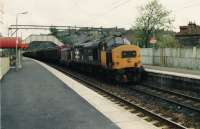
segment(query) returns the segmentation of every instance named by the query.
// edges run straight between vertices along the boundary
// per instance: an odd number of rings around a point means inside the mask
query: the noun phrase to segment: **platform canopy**
[[[23,49],[28,48],[28,45],[22,42],[21,38],[11,37],[0,37],[0,48],[5,49],[7,49],[16,48],[17,45],[17,49],[18,48]]]

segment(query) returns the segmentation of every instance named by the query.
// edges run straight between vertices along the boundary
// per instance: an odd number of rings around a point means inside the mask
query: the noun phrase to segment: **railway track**
[[[90,88],[98,92],[99,92],[113,101],[114,101],[119,104],[126,107],[126,109],[132,109],[134,113],[135,111],[140,113],[139,117],[147,117],[146,121],[154,121],[153,124],[155,121],[155,125],[160,127],[163,129],[188,129],[188,128],[179,123],[172,120],[171,119],[171,118],[165,116],[160,113],[157,112],[144,106],[136,101],[131,97],[125,93],[124,92],[120,93],[121,91],[120,89],[116,90],[116,86],[115,88],[108,88],[110,87],[106,85],[108,84],[104,84],[100,82],[98,82],[84,75],[80,75],[80,74],[69,71],[64,68],[58,66],[52,65],[50,66],[52,66],[60,71],[73,78],[80,82],[85,84]]]
[[[192,111],[190,112],[195,112],[200,114],[200,99],[191,96],[187,96],[179,93],[174,92],[159,88],[150,86],[138,85],[136,86],[132,86],[131,89],[141,93],[142,94],[148,95],[148,96],[156,98],[161,100],[178,106],[176,107],[179,107],[179,109],[184,109]]]
[[[163,92],[168,93],[172,95],[174,95],[187,99],[194,101],[197,101],[195,102],[200,103],[200,98],[191,96],[192,95],[186,95],[183,93],[181,93],[167,89],[165,89],[153,86],[147,85],[142,85],[148,87],[149,88],[157,90]]]

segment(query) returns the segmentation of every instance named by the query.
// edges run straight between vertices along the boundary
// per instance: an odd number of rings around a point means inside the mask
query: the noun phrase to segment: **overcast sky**
[[[0,9],[2,6],[4,11],[3,20],[4,25],[0,23],[0,30],[5,36],[7,33],[7,27],[11,24],[15,24],[15,14],[21,12],[28,11],[29,13],[25,15],[20,15],[19,20],[19,24],[28,24],[51,25],[65,25],[88,26],[97,26],[112,27],[117,26],[122,27],[129,28],[133,25],[138,14],[137,8],[145,3],[150,0],[0,0]],[[160,0],[161,3],[167,8],[173,11],[172,16],[175,17],[175,21],[174,25],[177,31],[180,25],[186,25],[190,21],[194,21],[198,24],[200,24],[200,0]],[[30,31],[28,32],[20,32],[23,33],[33,33]]]

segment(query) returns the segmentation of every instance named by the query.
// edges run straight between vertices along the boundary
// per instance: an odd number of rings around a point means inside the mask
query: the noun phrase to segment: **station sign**
[[[151,43],[149,44],[156,44],[157,42],[156,38],[155,37],[151,37],[149,42]]]

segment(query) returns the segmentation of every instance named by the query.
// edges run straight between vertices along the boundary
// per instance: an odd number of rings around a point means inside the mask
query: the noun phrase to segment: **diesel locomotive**
[[[140,48],[136,46],[130,44],[130,43],[127,39],[122,37],[123,36],[114,36],[107,38],[104,40],[100,40],[92,41],[75,45],[71,49],[65,50],[62,52],[61,58],[61,62],[63,62],[72,67],[78,68],[79,69],[83,71],[87,71],[95,74],[99,74],[103,75],[108,78],[115,80],[119,82],[135,81],[139,81],[141,78],[141,76],[143,69],[141,62]]]
[[[50,49],[31,52],[28,52],[23,55],[34,58],[45,61],[50,61],[56,63],[61,63],[65,65],[70,68],[78,69],[78,70],[90,73],[101,75],[107,78],[114,80],[118,82],[127,82],[132,81],[137,82],[141,80],[141,76],[143,71],[143,67],[141,63],[141,59],[140,48],[137,46],[129,44],[131,43],[127,39],[120,35],[114,35],[102,39],[98,39],[77,44],[70,47],[58,47]]]

